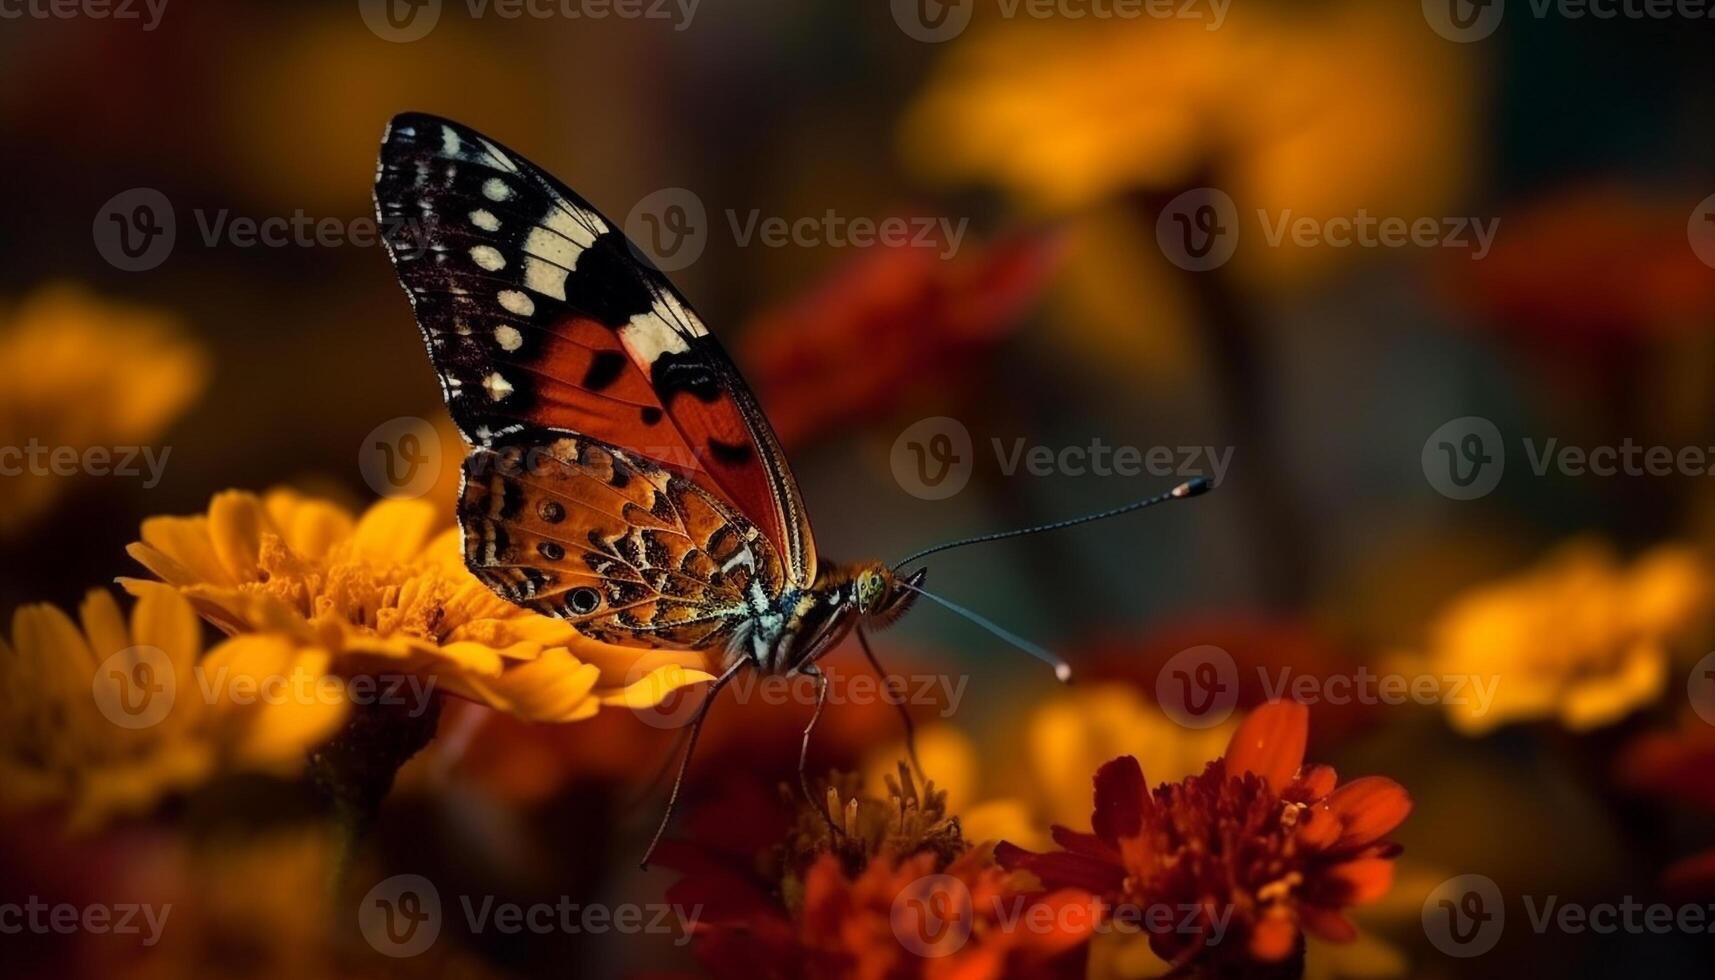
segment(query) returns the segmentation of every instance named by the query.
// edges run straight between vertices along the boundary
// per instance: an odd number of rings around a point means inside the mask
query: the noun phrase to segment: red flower
[[[1009,333],[1043,289],[1059,257],[1058,238],[1037,233],[990,245],[975,254],[943,259],[940,250],[907,244],[867,250],[815,290],[756,319],[744,333],[743,361],[781,440],[790,448],[859,419],[892,412],[916,390],[945,389],[950,378],[965,374],[982,353]]]
[[[1638,737],[1620,755],[1616,768],[1620,781],[1634,790],[1685,804],[1715,814],[1715,784],[1708,775],[1715,770],[1715,728],[1691,718],[1676,732],[1655,732]],[[1715,848],[1676,861],[1663,872],[1660,884],[1671,894],[1700,898],[1715,894]]]
[[[1382,839],[1408,815],[1412,803],[1401,785],[1382,777],[1365,777],[1336,788],[1336,773],[1327,765],[1301,769],[1308,733],[1308,709],[1293,702],[1269,702],[1246,717],[1223,758],[1210,763],[1203,773],[1149,792],[1136,758],[1125,756],[1105,764],[1096,775],[1092,834],[1054,827],[1054,838],[1065,851],[1038,855],[1004,842],[996,852],[1002,866],[1032,871],[1050,888],[1078,887],[1103,897],[1112,909],[1194,911],[1190,929],[1176,915],[1175,928],[1150,934],[1153,951],[1176,966],[1281,962],[1297,951],[1301,927],[1332,941],[1350,940],[1357,930],[1343,914],[1344,907],[1381,898],[1391,886],[1396,845]]]

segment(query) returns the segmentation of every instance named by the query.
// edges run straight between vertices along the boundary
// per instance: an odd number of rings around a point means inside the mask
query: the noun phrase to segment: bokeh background
[[[1712,20],[1684,15],[1571,18],[1562,7],[1323,0],[1172,5],[1174,16],[1009,16],[1000,0],[912,4],[711,0],[658,17],[504,15],[447,0],[418,40],[375,25],[379,5],[167,2],[156,22],[19,8],[0,22],[0,443],[168,451],[158,479],[86,474],[0,476],[0,623],[32,602],[73,609],[89,590],[144,571],[124,553],[146,517],[203,513],[215,492],[291,486],[358,513],[376,498],[374,431],[432,433],[428,499],[448,521],[459,448],[407,306],[372,230],[371,180],[385,120],[409,108],[460,119],[532,158],[628,228],[648,227],[649,206],[697,203],[696,257],[672,276],[728,346],[786,440],[826,557],[893,559],[939,540],[1101,510],[1209,471],[1077,473],[1062,452],[1092,447],[1206,447],[1231,459],[1213,495],[1095,526],[936,556],[929,585],[1071,659],[1077,686],[939,608],[923,605],[877,641],[889,668],[957,686],[957,698],[915,704],[931,771],[962,806],[1001,801],[1032,817],[1085,825],[1093,764],[1132,750],[1153,778],[1178,778],[1218,752],[1224,738],[1178,723],[1165,664],[1182,651],[1216,647],[1242,711],[1283,668],[1331,698],[1327,680],[1375,674],[1498,681],[1492,712],[1427,700],[1312,705],[1311,757],[1405,783],[1415,800],[1393,893],[1361,914],[1358,945],[1310,951],[1321,976],[1707,975],[1715,958],[1708,934],[1533,931],[1525,901],[1711,903],[1715,681],[1707,672],[1715,511],[1715,71]],[[369,954],[351,907],[324,896],[337,857],[297,818],[307,803],[272,777],[242,776],[176,790],[74,830],[38,799],[12,810],[0,855],[0,900],[179,896],[158,948],[81,935],[0,935],[0,958],[14,974],[611,976],[696,972],[699,963],[674,936],[469,934],[450,923],[430,954],[396,961]],[[423,873],[443,894],[586,903],[657,902],[676,871],[634,869],[662,802],[646,788],[672,733],[621,708],[569,725],[533,725],[465,704],[441,712],[439,736],[405,768],[355,858],[355,881]],[[792,780],[803,703],[716,710],[679,838]],[[1436,943],[1424,904],[1441,881],[1483,874],[1506,896],[1506,930],[1492,950],[1461,960]],[[947,221],[961,234],[924,245],[853,247],[823,233],[778,248],[739,233],[749,220]],[[815,749],[822,769],[884,766],[899,737],[890,707],[834,704]],[[131,271],[115,255],[115,217],[164,198],[174,220],[171,248]],[[1672,465],[1608,476],[1532,459],[1549,442],[1578,448],[1667,447]],[[7,674],[14,765],[26,770],[66,733],[26,711],[28,677]],[[1431,223],[1433,242],[1334,246],[1329,221],[1360,216]],[[247,246],[216,223],[297,217],[331,222],[330,240]],[[957,493],[916,476],[912,444],[962,433]],[[1179,233],[1224,199],[1224,263],[1198,260]],[[1018,445],[1057,454],[1040,474],[1003,465]],[[1308,220],[1313,240],[1268,240],[1283,217]],[[1458,481],[1481,458],[1494,482],[1474,498]],[[840,650],[831,671],[863,673],[856,649]]]

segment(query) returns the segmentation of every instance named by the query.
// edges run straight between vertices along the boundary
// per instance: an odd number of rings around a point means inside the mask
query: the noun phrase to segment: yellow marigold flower
[[[1624,567],[1609,548],[1591,540],[1570,542],[1524,573],[1470,590],[1449,602],[1429,631],[1428,669],[1437,674],[1493,679],[1492,705],[1471,697],[1447,706],[1451,723],[1464,734],[1482,734],[1508,722],[1557,718],[1569,729],[1581,731],[1611,724],[1657,699],[1665,688],[1675,647],[1694,637],[1705,620],[1711,589],[1710,569],[1691,548],[1674,545],[1656,547]]]
[[[46,286],[17,305],[0,331],[0,445],[22,452],[40,446],[37,464],[25,458],[0,458],[0,535],[20,528],[52,505],[61,476],[53,473],[50,453],[93,449],[140,445],[155,437],[201,394],[208,376],[208,359],[200,347],[184,337],[175,318],[149,309],[105,302],[72,285]]]
[[[325,667],[325,655],[299,648],[284,636],[256,636],[228,640],[203,655],[200,624],[188,600],[160,584],[138,583],[132,590],[139,597],[128,622],[108,591],[91,591],[80,608],[80,624],[51,605],[24,606],[14,612],[11,645],[0,639],[0,802],[15,808],[63,803],[71,826],[85,829],[113,816],[145,811],[164,795],[196,785],[223,771],[258,770],[289,774],[301,766],[305,751],[334,732],[348,708],[339,689],[309,698],[228,697],[242,678],[320,678]]]
[[[668,653],[612,646],[588,640],[563,621],[536,614],[498,598],[464,568],[457,528],[441,529],[436,505],[424,499],[384,500],[357,517],[331,502],[277,489],[263,496],[231,490],[213,497],[206,515],[150,518],[128,552],[158,578],[182,591],[205,617],[229,633],[281,634],[330,654],[337,675],[406,670],[430,680],[440,688],[532,721],[574,721],[592,716],[603,704],[649,708],[679,687],[711,680],[700,654]]]

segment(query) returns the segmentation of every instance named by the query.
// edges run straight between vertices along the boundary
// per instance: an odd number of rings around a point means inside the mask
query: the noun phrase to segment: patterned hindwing
[[[384,139],[374,192],[385,241],[422,329],[454,419],[474,446],[492,446],[514,437],[573,432],[619,448],[640,463],[665,468],[720,500],[768,537],[791,583],[805,586],[815,579],[815,555],[807,517],[777,440],[734,365],[680,295],[595,208],[528,161],[467,127],[433,116],[408,114],[394,118]]]
[[[563,436],[544,442],[512,441],[475,449],[465,462],[465,484],[459,508],[468,567],[495,592],[514,603],[566,620],[591,639],[622,645],[706,650],[725,645],[745,619],[778,598],[785,584],[779,557],[760,530],[711,494],[678,475],[586,436]]]

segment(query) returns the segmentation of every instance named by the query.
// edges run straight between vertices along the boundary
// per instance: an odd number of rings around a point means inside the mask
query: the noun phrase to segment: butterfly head
[[[891,568],[879,561],[860,566],[854,577],[853,585],[856,604],[867,622],[878,627],[888,625],[904,614],[911,606],[917,595],[914,589],[920,587],[926,578],[927,568],[919,569],[906,578],[898,577]]]

